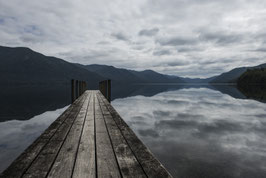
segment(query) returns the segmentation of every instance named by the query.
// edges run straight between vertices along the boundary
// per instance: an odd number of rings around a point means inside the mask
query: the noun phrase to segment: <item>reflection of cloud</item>
[[[134,116],[139,117],[147,124],[138,123],[131,127],[142,140],[160,160],[175,177],[201,177],[198,175],[205,175],[202,177],[234,177],[236,170],[238,177],[259,177],[265,174],[264,166],[266,163],[266,122],[262,119],[266,117],[265,104],[250,100],[239,100],[223,94],[219,92],[204,88],[191,88],[174,91],[170,91],[158,94],[152,97],[132,97],[125,99],[114,100],[112,104],[129,124]],[[131,108],[129,112],[128,108]]]
[[[158,118],[167,117],[171,115],[171,112],[169,111],[155,111],[153,112],[154,116],[154,117]]]
[[[197,121],[193,121],[189,120],[188,121],[182,120],[163,120],[155,124],[155,127],[159,129],[163,128],[170,129],[187,129],[187,127],[192,128],[192,127],[196,127],[198,124],[198,122]]]
[[[6,168],[18,155],[37,138],[55,119],[68,107],[64,107],[64,108],[56,110],[57,111],[49,111],[37,116],[36,116],[29,120],[25,121],[18,121],[16,120],[4,122],[0,123],[0,163],[1,161],[0,168],[0,172]]]
[[[167,101],[169,105],[170,104],[178,105],[181,104],[179,105],[189,104],[189,102],[180,100],[169,100]]]
[[[138,132],[141,136],[145,137],[149,136],[155,138],[159,137],[159,135],[156,131],[151,129],[146,129],[148,130],[138,130]]]

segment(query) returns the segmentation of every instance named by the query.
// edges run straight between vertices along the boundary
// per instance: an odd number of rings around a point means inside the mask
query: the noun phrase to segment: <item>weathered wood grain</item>
[[[55,122],[50,125],[48,129],[11,164],[11,166],[0,175],[1,178],[14,178],[18,177],[29,178],[47,178],[45,177],[54,178],[105,178],[112,177],[117,178],[121,177],[130,178],[137,177],[141,178],[148,177],[172,177],[152,154],[148,149],[137,137],[115,110],[99,91],[86,91],[83,95],[76,100]]]
[[[88,94],[84,94],[82,99],[81,100],[71,111],[60,127],[53,136],[50,140],[44,147],[43,149],[33,162],[23,177],[40,177],[38,178],[46,177],[56,157],[66,137],[78,114],[86,99]],[[70,124],[65,124],[68,123]]]
[[[106,107],[98,93],[97,92],[97,97],[99,100],[100,105],[101,109],[104,114],[104,118],[111,140],[115,154],[119,164],[119,167],[121,171],[123,177],[128,178],[133,178],[137,177],[142,178],[147,177],[141,166],[135,157],[127,143],[121,132],[114,121],[110,113]]]
[[[72,177],[72,174],[76,157],[78,147],[82,130],[83,130],[84,123],[87,112],[89,100],[89,96],[87,96],[86,99],[73,124],[57,156],[55,162],[54,162],[50,171],[48,174],[48,177],[65,178]],[[84,94],[87,95],[88,91]]]
[[[40,137],[35,140],[18,158],[0,175],[1,178],[8,178],[21,177],[27,170],[31,164],[49,140],[67,117],[76,105],[78,105],[84,97],[81,97],[75,101],[66,111],[62,113],[62,115],[57,118],[56,121],[49,126]]]
[[[115,110],[104,97],[103,95],[99,93],[99,95],[102,99],[109,111],[112,116],[112,117],[121,131],[125,138],[132,151],[133,151],[136,158],[143,168],[145,172],[148,177],[164,178],[169,177],[169,178],[173,177],[170,174],[163,166],[155,157],[150,151],[138,138],[135,134]]]
[[[77,156],[74,169],[73,176],[75,178],[95,178],[96,176],[96,172],[95,151],[95,143],[94,136],[95,138],[94,131],[94,91],[91,91],[91,98],[89,104],[88,110],[85,121],[84,127],[81,138],[80,142]]]
[[[111,143],[110,139],[107,132],[103,116],[101,112],[101,109],[99,105],[99,102],[96,95],[94,96],[95,100],[95,117],[96,137],[96,145],[97,165],[97,175],[99,178],[103,178],[112,177],[117,178],[121,177],[120,173]]]

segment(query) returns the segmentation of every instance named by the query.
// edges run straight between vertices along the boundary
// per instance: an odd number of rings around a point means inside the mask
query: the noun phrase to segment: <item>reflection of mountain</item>
[[[112,87],[112,100],[119,98],[123,98],[127,97],[140,95],[144,96],[148,96],[148,97],[156,95],[156,94],[172,90],[177,90],[182,88],[182,85],[132,85],[125,85],[121,86],[116,84],[113,84]]]
[[[0,87],[0,108],[1,106],[0,115],[0,122],[11,120],[27,120],[46,111],[49,111],[64,107],[70,103],[70,85],[56,85],[54,86],[50,86],[34,87],[30,86],[30,87],[25,86],[21,87]],[[199,85],[201,84],[193,85],[122,85],[124,86],[113,84],[112,87],[112,100],[119,98],[123,98],[127,97],[140,95],[149,97],[163,92],[183,89],[196,88],[207,88],[219,91],[224,94],[230,95],[232,97],[239,99],[244,99],[248,98],[253,99],[264,102],[266,99],[266,88],[241,88],[237,89],[235,85]]]
[[[246,99],[246,97],[242,92],[237,89],[236,85],[211,85],[212,87],[212,89],[219,91],[224,94],[226,94],[234,98],[241,99]]]
[[[112,100],[119,98],[123,98],[133,96],[141,95],[150,97],[163,92],[176,90],[194,88],[206,88],[218,91],[224,94],[226,94],[234,98],[239,99],[248,99],[246,98],[254,99],[259,101],[263,101],[263,99],[265,99],[266,88],[255,88],[253,87],[248,89],[246,88],[240,88],[235,85],[216,85],[214,84],[210,85],[206,84],[180,85],[124,85],[123,87],[114,84],[112,87]]]
[[[260,85],[239,85],[238,88],[248,99],[252,99],[263,102],[266,102],[266,86]]]
[[[36,115],[49,111],[64,107],[70,103],[70,87],[66,85],[60,85],[55,86],[29,87],[25,86],[21,87],[6,87],[0,86],[0,99],[1,97],[0,104],[0,122],[10,120],[27,120],[31,118]]]

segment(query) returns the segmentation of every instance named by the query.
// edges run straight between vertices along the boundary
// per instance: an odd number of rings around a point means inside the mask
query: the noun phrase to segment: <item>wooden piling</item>
[[[101,81],[99,84],[99,89],[100,91],[106,99],[110,102],[111,102],[111,80],[109,79],[107,80]]]
[[[75,86],[75,93],[76,93],[75,98],[76,100],[79,96],[79,94],[78,87],[79,89],[78,85],[79,81],[77,80],[76,79]]]
[[[72,104],[75,100],[75,81],[73,78],[71,81],[71,102]]]
[[[110,103],[111,101],[111,81],[109,78],[107,81],[107,91],[108,91],[107,95],[107,99]]]

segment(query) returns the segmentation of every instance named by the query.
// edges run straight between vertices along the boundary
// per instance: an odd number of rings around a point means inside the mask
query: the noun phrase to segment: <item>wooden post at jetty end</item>
[[[109,102],[111,102],[111,80],[109,79],[107,80],[106,80],[99,82],[99,89],[100,91]]]

